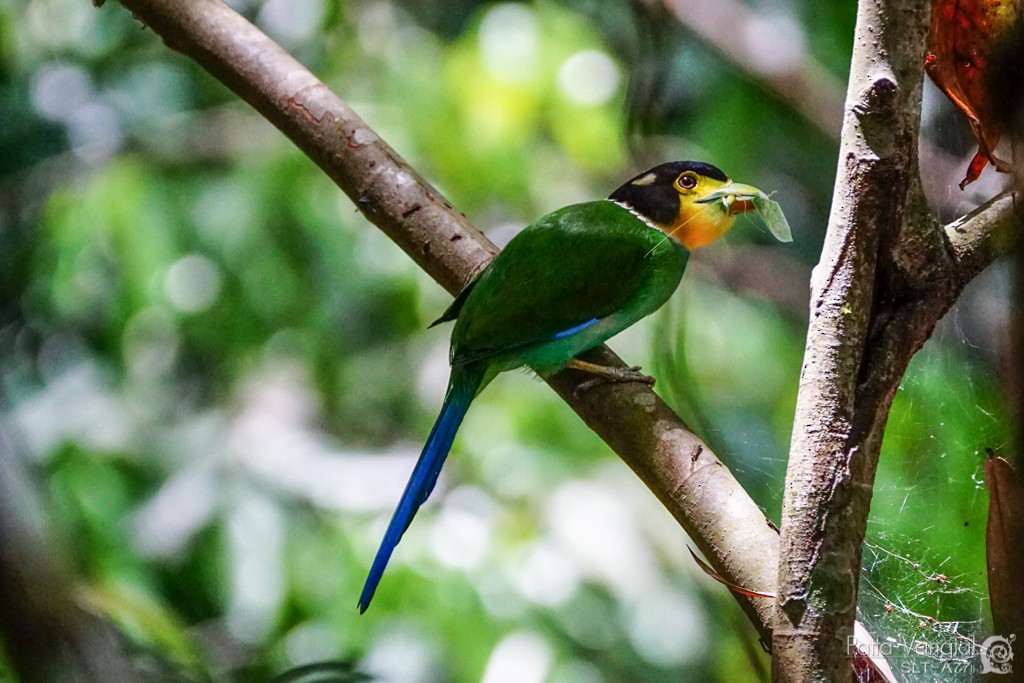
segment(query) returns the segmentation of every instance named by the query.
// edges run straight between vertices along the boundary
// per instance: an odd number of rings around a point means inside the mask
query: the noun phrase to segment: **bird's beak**
[[[696,203],[705,204],[712,204],[721,200],[728,213],[733,214],[745,213],[754,210],[754,200],[759,197],[767,197],[762,191],[752,186],[740,183],[732,182],[695,200]]]

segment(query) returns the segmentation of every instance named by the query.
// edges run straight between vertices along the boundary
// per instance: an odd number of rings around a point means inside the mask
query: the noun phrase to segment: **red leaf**
[[[1003,132],[996,120],[987,88],[990,62],[1001,41],[1021,15],[1020,0],[935,0],[932,12],[925,71],[933,81],[968,119],[979,148],[960,184],[961,189],[978,178],[987,163],[991,162],[996,169],[1002,172],[1009,172],[1009,165],[995,156],[994,151]]]

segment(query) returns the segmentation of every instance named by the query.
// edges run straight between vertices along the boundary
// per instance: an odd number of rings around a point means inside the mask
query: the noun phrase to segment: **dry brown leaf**
[[[1017,472],[1004,458],[989,456],[984,465],[985,482],[990,498],[986,535],[986,549],[991,607],[995,632],[1003,634],[1024,632],[1024,591],[1020,590],[1024,582],[1024,486]]]

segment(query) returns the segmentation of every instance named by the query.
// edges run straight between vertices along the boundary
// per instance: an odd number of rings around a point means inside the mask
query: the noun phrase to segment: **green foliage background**
[[[406,535],[369,613],[358,617],[354,605],[372,554],[444,391],[447,329],[425,330],[450,299],[354,210],[348,200],[274,129],[111,1],[99,11],[83,0],[0,0],[0,391],[5,421],[44,505],[54,541],[78,577],[80,598],[185,680],[264,680],[310,661],[341,660],[390,681],[751,681],[767,662],[728,591],[702,575],[687,554],[685,537],[632,475],[547,388],[523,374],[501,378],[473,406],[434,499]],[[549,209],[604,195],[641,167],[674,157],[712,160],[735,178],[774,191],[793,223],[796,243],[780,247],[753,221],[696,259],[671,306],[612,343],[625,357],[655,370],[659,391],[701,430],[768,514],[777,519],[805,327],[806,283],[825,230],[837,144],[663,12],[653,22],[631,4],[563,0],[520,3],[236,0],[232,3],[316,72],[477,225],[500,243]],[[999,267],[972,290],[918,359],[897,397],[882,458],[865,561],[864,619],[880,634],[939,641],[950,631],[973,637],[985,630],[983,449],[1007,446],[1006,417],[995,370],[1005,285]],[[855,3],[751,2],[753,12],[793,22],[805,52],[842,81],[849,55]],[[942,102],[929,93],[925,117],[931,136],[959,153],[968,139]],[[955,168],[935,211],[963,213],[973,199],[954,195]],[[724,273],[761,271],[746,287]],[[573,96],[571,82],[590,78],[590,90]]]

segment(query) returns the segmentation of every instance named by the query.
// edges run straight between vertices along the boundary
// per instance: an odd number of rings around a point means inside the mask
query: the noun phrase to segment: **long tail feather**
[[[371,567],[358,603],[360,613],[365,613],[372,599],[394,549],[419,509],[429,496],[435,485],[440,471],[453,443],[457,431],[480,384],[481,374],[464,367],[453,368],[449,387],[442,407],[391,520]]]

